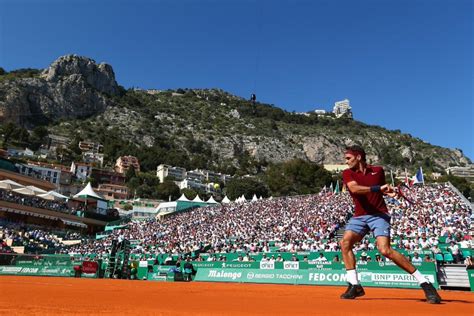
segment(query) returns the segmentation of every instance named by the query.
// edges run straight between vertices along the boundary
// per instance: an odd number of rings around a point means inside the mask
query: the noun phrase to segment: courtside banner
[[[347,285],[347,279],[345,271],[339,270],[330,271],[324,270],[272,270],[250,269],[216,269],[202,268],[197,271],[195,281],[227,282],[250,283],[294,284],[317,285]],[[362,285],[372,287],[420,288],[415,278],[408,274],[403,272],[398,273],[391,271],[376,270],[372,271],[360,271],[359,276]],[[435,275],[435,270],[430,273],[423,272],[422,274],[432,282],[437,289],[438,285]]]
[[[474,292],[474,268],[469,268],[471,269],[467,269],[468,279],[469,279],[470,287],[471,291]]]
[[[36,267],[32,266],[28,267],[14,266],[0,266],[0,275],[12,275],[47,276],[73,276],[74,273],[71,267]]]

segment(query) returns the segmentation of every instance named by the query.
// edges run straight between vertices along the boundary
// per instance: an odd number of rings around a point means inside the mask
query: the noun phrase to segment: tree
[[[239,197],[243,194],[248,199],[252,198],[255,193],[257,196],[268,197],[269,193],[268,189],[264,183],[255,178],[247,177],[242,178],[235,178],[229,181],[225,189],[227,196],[231,199],[235,199]]]
[[[191,200],[195,198],[197,194],[198,193],[194,190],[189,188],[185,188],[181,190],[181,194],[184,194],[186,197],[187,198]]]
[[[319,192],[320,188],[328,184],[333,180],[330,172],[329,172],[319,165],[300,159],[295,159],[290,161],[273,165],[269,168],[265,174],[265,179],[273,195],[281,196],[284,195],[307,194],[315,193]]]
[[[175,200],[179,198],[180,194],[180,190],[178,186],[172,181],[166,181],[165,179],[165,181],[157,186],[157,196],[164,200],[168,200],[171,196],[171,200]]]
[[[132,179],[132,178],[136,178],[137,176],[135,169],[133,166],[130,166],[126,172],[125,174],[126,182],[130,182],[128,181]]]
[[[6,148],[8,144],[15,134],[17,132],[18,128],[14,123],[10,122],[8,123],[2,127],[3,139],[3,147]]]
[[[452,175],[444,175],[438,179],[438,182],[449,182],[454,186],[467,198],[472,197],[471,195],[472,189],[472,185],[464,178],[459,177]]]

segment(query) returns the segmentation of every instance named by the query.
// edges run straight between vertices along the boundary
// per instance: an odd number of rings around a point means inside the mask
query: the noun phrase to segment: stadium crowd
[[[54,249],[59,248],[63,245],[60,239],[57,238],[57,235],[41,226],[20,224],[3,219],[0,222],[0,239],[5,240],[12,240],[11,246],[24,246],[24,253],[34,253],[41,252],[48,249]]]
[[[49,200],[45,199],[35,196],[31,196],[18,193],[11,191],[7,191],[3,189],[0,189],[0,200],[3,200],[9,202],[28,206],[56,211],[71,214],[75,213],[76,210],[69,208],[67,203],[59,201],[53,200]]]
[[[175,254],[192,253],[202,249],[211,254],[211,260],[221,260],[219,254],[238,252],[270,252],[270,241],[274,242],[273,251],[288,252],[298,252],[339,251],[339,246],[335,235],[338,229],[342,228],[352,212],[352,203],[348,193],[332,194],[323,192],[317,195],[284,198],[258,201],[250,203],[223,205],[197,209],[187,212],[170,215],[161,220],[133,221],[125,228],[115,230],[104,239],[86,242],[62,251],[69,253],[95,253],[105,255],[109,250],[113,239],[126,239],[138,241],[132,252],[140,254]],[[418,187],[412,193],[412,199],[420,202],[414,205],[392,199],[386,199],[392,216],[392,236],[398,248],[418,252],[414,260],[418,260],[423,250],[431,250],[435,253],[450,250],[457,262],[462,259],[458,248],[472,248],[472,240],[469,234],[471,210],[447,184]],[[374,250],[376,245],[367,238],[354,248],[358,251]],[[440,236],[450,245],[448,249],[439,249],[439,240]],[[433,260],[423,255],[422,260]]]

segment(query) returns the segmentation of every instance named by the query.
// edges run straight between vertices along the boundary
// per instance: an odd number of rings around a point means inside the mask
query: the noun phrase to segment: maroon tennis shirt
[[[354,194],[349,190],[351,196],[352,196],[355,206],[355,210],[354,217],[365,215],[370,215],[380,213],[388,213],[388,210],[381,192],[370,192],[366,194]],[[348,182],[354,181],[359,185],[371,187],[371,186],[382,185],[386,184],[384,171],[382,167],[378,166],[367,165],[366,167],[365,174],[359,170],[349,169],[344,170],[342,175],[343,177],[343,182],[347,185]]]

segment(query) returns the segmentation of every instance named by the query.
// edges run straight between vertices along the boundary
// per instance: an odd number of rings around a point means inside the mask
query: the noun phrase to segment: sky
[[[473,94],[473,11],[472,0],[250,0],[38,0],[0,0],[0,66],[8,71],[20,68],[45,68],[61,55],[76,54],[112,65],[119,84],[127,88],[162,89],[193,88],[219,88],[247,99],[254,92],[258,101],[275,105],[288,111],[305,112],[317,109],[333,110],[334,102],[349,98],[355,120],[410,134],[433,145],[460,149],[474,161]]]

